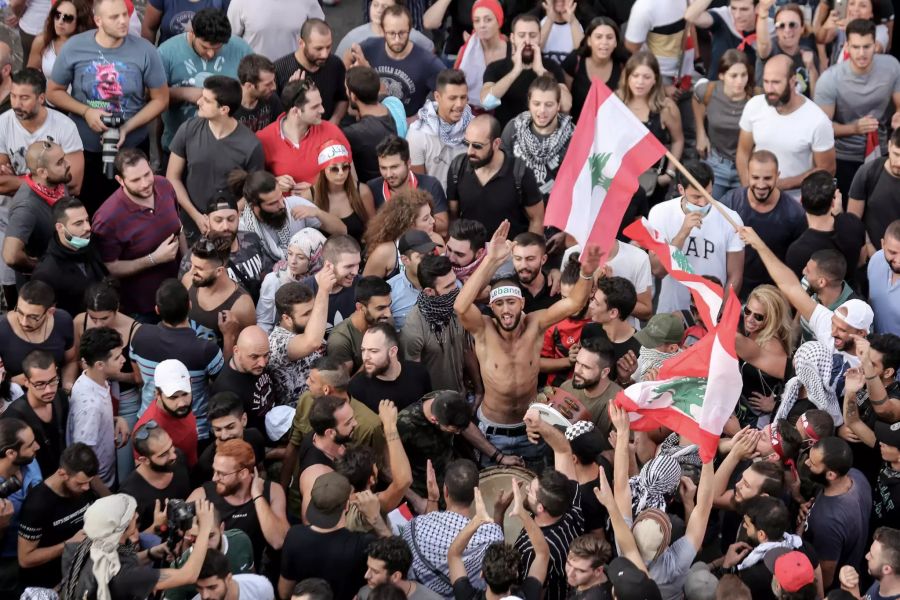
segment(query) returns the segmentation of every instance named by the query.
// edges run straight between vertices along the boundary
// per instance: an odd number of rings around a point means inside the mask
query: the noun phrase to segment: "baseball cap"
[[[874,314],[872,308],[865,301],[858,299],[850,299],[841,304],[835,311],[840,319],[846,322],[849,326],[860,330],[869,331],[874,318]]]
[[[815,582],[814,570],[808,557],[802,552],[782,547],[777,547],[767,552],[763,561],[773,574],[780,587],[784,590],[791,593],[796,592],[805,586]]]
[[[599,429],[592,430],[583,432],[570,440],[572,454],[581,460],[590,457],[595,462],[598,456],[603,452],[612,449],[608,440]]]
[[[657,585],[642,571],[635,566],[629,559],[622,557],[615,557],[606,568],[606,574],[612,584],[617,600],[661,600],[661,594]]]
[[[352,487],[349,480],[343,475],[334,471],[320,475],[316,480],[310,493],[310,502],[307,508],[307,519],[310,525],[326,529],[334,527],[340,520],[352,492]]]
[[[411,251],[423,253],[430,253],[436,248],[436,244],[432,240],[428,234],[420,230],[414,229],[410,229],[401,236],[398,243],[398,249],[400,254],[406,254]]]
[[[702,562],[698,562],[692,566],[684,584],[684,594],[685,600],[715,600],[719,581],[709,570],[707,566]]]
[[[290,430],[295,413],[295,409],[289,406],[281,405],[272,408],[265,416],[265,430],[268,437],[272,442],[277,442]]]
[[[896,448],[900,448],[900,422],[889,424],[881,421],[877,421],[874,425],[874,432],[876,441]]]
[[[652,317],[646,326],[638,332],[634,336],[640,343],[644,347],[652,349],[664,344],[672,344],[681,342],[684,334],[684,322],[681,318],[671,313],[660,313]]]
[[[154,370],[154,385],[161,390],[166,397],[171,397],[180,392],[191,393],[191,382],[189,373],[184,364],[177,360],[173,359],[168,359],[159,363]]]
[[[211,195],[207,202],[204,212],[207,215],[220,210],[238,210],[238,205],[237,200],[229,188],[219,188]]]

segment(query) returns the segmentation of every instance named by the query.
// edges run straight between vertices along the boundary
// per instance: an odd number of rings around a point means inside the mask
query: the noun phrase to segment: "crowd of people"
[[[367,0],[354,27],[338,40],[327,20],[334,0],[153,0],[136,10],[131,0],[9,0],[2,12],[22,49],[0,42],[0,279],[0,594],[4,598],[80,600],[438,600],[607,600],[897,600],[900,594],[900,70],[891,1],[879,0]],[[631,384],[658,380],[664,364],[711,333],[692,292],[668,272],[669,265],[704,278],[743,304],[735,345],[743,387],[711,461],[679,430],[637,428],[615,397]],[[549,197],[593,87],[603,83],[670,152],[641,175],[615,237],[602,250],[543,222]],[[665,261],[631,241],[621,230],[639,218],[673,249]]]

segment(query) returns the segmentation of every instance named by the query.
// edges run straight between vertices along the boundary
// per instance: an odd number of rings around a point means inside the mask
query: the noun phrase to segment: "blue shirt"
[[[867,274],[869,282],[869,302],[874,312],[874,329],[876,333],[891,333],[900,336],[900,278],[891,284],[891,280],[894,274],[885,258],[883,249],[875,253],[869,261]]]
[[[168,40],[158,47],[168,85],[173,88],[185,87],[202,88],[206,78],[215,75],[220,75],[237,79],[237,71],[240,61],[243,57],[253,53],[251,47],[242,39],[233,35],[228,42],[222,46],[212,59],[207,60],[199,56],[189,42],[187,33],[183,33]],[[164,126],[163,141],[164,148],[168,148],[171,141],[181,124],[196,115],[197,107],[194,102],[184,102],[174,103],[170,101],[169,108],[162,113]]]
[[[405,269],[401,267],[400,272],[388,280],[391,290],[391,309],[396,329],[401,330],[404,324],[406,317],[415,305],[420,294],[421,290],[415,288],[412,283],[407,277],[405,273]]]
[[[195,14],[204,8],[216,8],[227,14],[229,0],[149,0],[149,4],[162,13],[159,29],[159,43],[161,44],[171,38],[191,29],[191,22]]]
[[[43,479],[37,459],[21,468],[23,480],[23,485],[19,490],[6,499],[13,503],[14,513],[5,532],[2,543],[2,558],[17,557],[17,548],[19,517],[20,512],[25,499],[29,491],[34,487],[41,483]],[[6,481],[1,476],[0,481]]]

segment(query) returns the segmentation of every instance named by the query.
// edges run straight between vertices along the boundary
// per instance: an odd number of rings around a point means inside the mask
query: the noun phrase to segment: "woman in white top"
[[[545,15],[541,21],[541,44],[542,52],[561,64],[566,57],[581,44],[584,34],[583,28],[575,16],[576,4],[574,0],[543,0],[543,7]]]
[[[56,59],[60,52],[63,45],[71,36],[93,28],[93,24],[90,5],[84,0],[56,0],[47,16],[43,32],[38,35],[32,44],[27,64],[28,67],[39,69],[44,73],[45,77],[49,79]]]
[[[485,69],[491,63],[507,57],[508,41],[499,31],[503,23],[503,9],[496,0],[477,0],[474,4],[472,10],[473,32],[459,52],[454,67],[465,72],[468,91],[469,104],[476,108],[482,107],[481,94]]]

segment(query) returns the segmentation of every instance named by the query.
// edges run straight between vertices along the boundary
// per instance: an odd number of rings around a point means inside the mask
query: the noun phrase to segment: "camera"
[[[5,499],[19,491],[22,487],[22,482],[14,476],[11,476],[0,484],[0,499]]]
[[[166,508],[168,538],[167,543],[170,549],[174,549],[183,536],[183,532],[189,530],[193,525],[196,514],[196,507],[195,503],[176,499],[169,499]]]
[[[102,123],[109,128],[101,135],[101,158],[104,175],[109,179],[113,179],[115,174],[114,161],[118,151],[117,145],[120,139],[120,127],[125,121],[124,115],[115,113],[107,116],[101,116]]]

